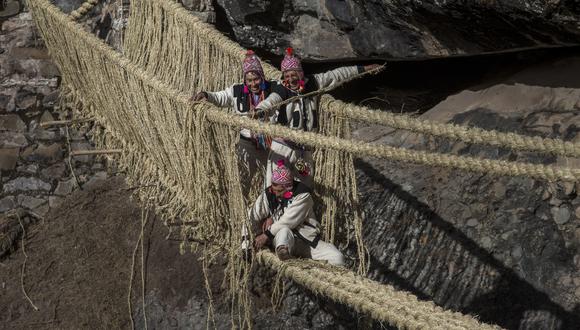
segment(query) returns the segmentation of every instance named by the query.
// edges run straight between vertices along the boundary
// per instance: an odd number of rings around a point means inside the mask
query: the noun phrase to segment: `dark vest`
[[[281,84],[279,84],[274,91],[281,96],[283,100],[299,95],[299,94],[287,88]],[[319,89],[318,83],[313,75],[308,75],[306,85],[305,83],[303,94],[316,91]],[[279,109],[278,118],[278,123],[287,127],[290,120],[289,119],[286,110],[286,104]],[[313,128],[318,128],[318,121],[317,110],[313,108],[312,113],[313,118],[304,118],[304,125],[309,121],[313,121]],[[299,118],[292,118],[294,127],[298,127],[300,121]],[[293,112],[292,116],[296,117],[301,115],[297,112]],[[303,105],[302,104],[303,109],[302,113],[306,116]]]
[[[237,108],[240,112],[245,113],[250,110],[250,100],[251,94],[244,93],[244,84],[238,84],[233,86],[233,90],[234,98],[238,104]],[[267,98],[271,92],[277,90],[278,83],[275,81],[266,81],[266,88],[264,91],[264,98]]]

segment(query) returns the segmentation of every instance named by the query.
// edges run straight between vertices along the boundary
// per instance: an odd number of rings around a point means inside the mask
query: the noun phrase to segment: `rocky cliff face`
[[[450,169],[419,166],[366,159],[358,162],[359,185],[366,215],[365,230],[374,263],[371,275],[375,279],[395,283],[443,306],[479,315],[481,319],[512,329],[572,329],[580,323],[580,199],[577,192],[580,187],[572,183],[549,183],[521,177],[510,178],[464,172]],[[554,137],[577,142],[580,84],[577,73],[580,69],[580,58],[572,57],[549,62],[541,66],[524,70],[507,79],[482,86],[476,86],[452,96],[420,117],[427,119],[535,136]],[[362,128],[356,132],[359,138],[386,144],[470,156],[577,167],[579,160],[512,151],[433,138],[375,126]]]
[[[409,58],[471,54],[507,50],[516,48],[575,43],[580,32],[578,22],[580,7],[575,1],[544,1],[538,0],[506,1],[422,1],[418,0],[362,1],[355,0],[339,1],[297,0],[289,1],[247,0],[238,1],[226,0],[217,0],[218,25],[223,24],[225,19],[234,36],[244,47],[261,49],[276,54],[282,54],[285,47],[292,46],[305,58],[312,60],[349,58],[356,57]]]

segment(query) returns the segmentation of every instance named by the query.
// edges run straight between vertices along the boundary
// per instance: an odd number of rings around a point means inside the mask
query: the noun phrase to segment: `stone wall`
[[[29,13],[23,12],[2,22],[1,23],[0,45],[4,51],[0,55],[0,168],[1,172],[0,195],[0,214],[17,208],[23,208],[42,216],[62,201],[62,197],[67,195],[79,187],[66,161],[68,154],[67,132],[63,126],[40,127],[40,123],[68,118],[67,112],[59,108],[59,71],[51,61]],[[82,156],[72,158],[72,165],[81,185],[88,181],[107,176],[103,160],[91,156]],[[93,148],[87,137],[88,127],[80,128],[71,127],[69,131],[70,147],[75,151]]]

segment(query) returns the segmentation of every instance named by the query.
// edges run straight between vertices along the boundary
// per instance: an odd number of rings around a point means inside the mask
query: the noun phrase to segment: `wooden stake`
[[[80,150],[72,151],[70,152],[70,156],[78,156],[89,155],[110,154],[117,154],[122,153],[122,149],[109,149],[107,150]]]

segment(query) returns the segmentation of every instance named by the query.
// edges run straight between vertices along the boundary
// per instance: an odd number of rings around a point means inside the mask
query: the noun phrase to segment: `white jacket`
[[[318,109],[320,96],[303,98],[290,103],[277,110],[273,120],[278,123],[291,128],[301,130],[312,131],[318,129]],[[362,66],[350,66],[338,68],[324,73],[311,75],[305,77],[305,87],[302,93],[306,93],[314,91],[334,85],[365,71]],[[257,106],[257,109],[270,109],[276,104],[299,94],[279,84],[276,88],[274,88],[268,97]]]
[[[311,246],[315,247],[320,237],[320,223],[316,220],[313,208],[313,200],[308,188],[299,182],[295,181],[293,192],[293,197],[286,201],[281,202],[267,189],[260,195],[249,212],[250,221],[259,222],[269,217],[273,218],[273,224],[265,233],[272,239],[279,232],[281,228],[286,227],[292,230],[294,234],[308,242]]]
[[[213,92],[207,92],[209,102],[219,107],[226,107],[232,109],[235,114],[242,116],[249,116],[249,94],[243,93],[244,85],[242,84],[235,84],[221,91]],[[278,85],[277,81],[268,81],[267,87],[264,93],[266,99]],[[246,129],[241,129],[241,135],[247,138],[251,138],[250,130]]]

